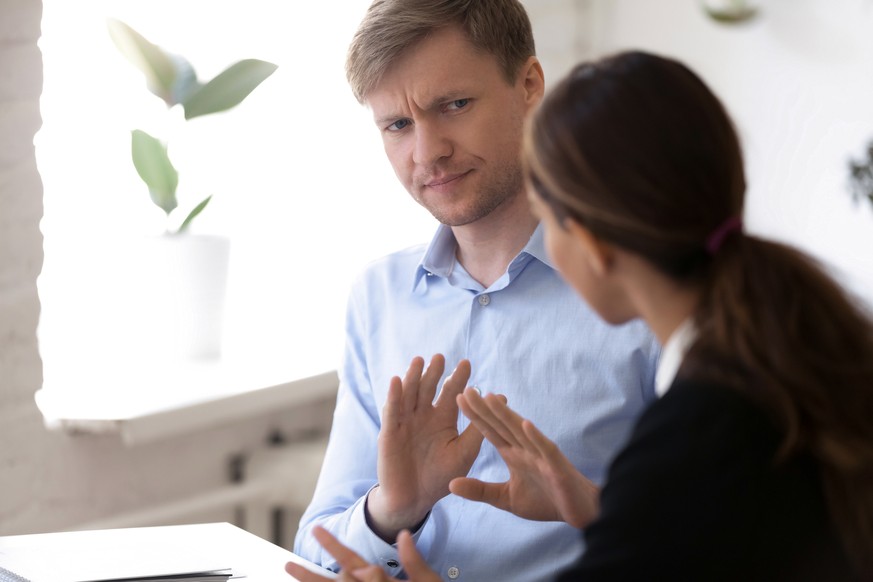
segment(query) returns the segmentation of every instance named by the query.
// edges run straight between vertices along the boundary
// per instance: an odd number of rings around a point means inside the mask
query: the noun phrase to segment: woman
[[[745,179],[738,136],[721,104],[698,77],[677,61],[632,51],[576,68],[548,95],[530,123],[524,148],[531,204],[545,224],[547,249],[564,277],[604,319],[616,325],[641,316],[664,345],[656,386],[662,397],[643,414],[625,448],[613,462],[603,491],[599,493],[530,422],[520,418],[497,396],[481,397],[469,389],[458,399],[462,410],[498,449],[510,468],[510,481],[491,485],[465,478],[451,482],[454,494],[490,503],[530,519],[562,519],[585,529],[586,553],[560,580],[873,580],[873,323],[815,263],[797,250],[744,233],[742,225]],[[398,539],[411,580],[434,580],[406,535]],[[381,572],[349,556],[347,579],[380,580]],[[335,540],[324,537],[323,542],[342,553]]]

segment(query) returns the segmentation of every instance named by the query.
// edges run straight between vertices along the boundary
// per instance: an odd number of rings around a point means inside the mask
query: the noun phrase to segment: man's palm
[[[449,493],[448,484],[455,477],[465,476],[476,459],[483,437],[472,425],[459,435],[457,396],[463,391],[470,376],[470,363],[465,360],[460,362],[455,370],[445,381],[438,398],[434,401],[445,366],[444,356],[436,354],[425,371],[423,358],[414,358],[404,379],[392,378],[383,414],[382,427],[378,442],[379,452],[377,469],[379,484],[367,501],[372,523],[383,537],[390,539],[401,529],[415,527],[426,515],[437,501]]]

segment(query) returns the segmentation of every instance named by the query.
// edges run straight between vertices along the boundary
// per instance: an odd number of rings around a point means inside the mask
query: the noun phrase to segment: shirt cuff
[[[369,495],[373,488],[371,488],[353,510],[349,518],[347,533],[349,540],[355,540],[356,549],[362,554],[381,566],[391,577],[398,577],[404,573],[399,557],[399,553],[396,544],[389,544],[371,529],[367,522],[366,513],[366,505]],[[415,532],[411,532],[417,547],[430,516],[430,512]]]

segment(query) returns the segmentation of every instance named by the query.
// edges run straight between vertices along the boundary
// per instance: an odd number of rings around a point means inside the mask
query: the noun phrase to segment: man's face
[[[473,48],[459,27],[445,27],[426,37],[395,61],[378,84],[365,98],[383,138],[384,148],[397,176],[416,201],[429,210],[438,221],[451,226],[470,224],[486,216],[503,203],[523,194],[520,148],[524,118],[529,110],[539,99],[541,92],[532,91],[523,71],[514,85],[508,84],[495,58]]]

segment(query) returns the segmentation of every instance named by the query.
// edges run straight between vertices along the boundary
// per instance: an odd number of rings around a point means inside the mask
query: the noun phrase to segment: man
[[[467,385],[506,395],[512,408],[538,425],[587,477],[600,484],[612,455],[622,445],[637,415],[652,398],[657,349],[654,339],[640,323],[610,329],[566,286],[547,259],[542,233],[528,207],[519,156],[524,119],[543,96],[544,80],[526,13],[518,0],[375,0],[363,20],[349,50],[346,73],[357,99],[370,108],[395,173],[412,196],[442,223],[428,247],[408,249],[371,263],[353,288],[347,312],[347,341],[332,432],[315,495],[300,524],[295,553],[335,570],[339,566],[311,534],[314,525],[322,525],[367,560],[381,564],[391,576],[403,575],[395,543],[398,532],[408,528],[428,563],[446,580],[544,580],[574,561],[583,549],[579,532],[565,523],[526,521],[484,503],[474,503],[448,493],[449,480],[466,474],[484,481],[505,481],[509,472],[497,453],[459,414],[454,396]],[[457,367],[432,405],[443,372]],[[425,372],[422,357],[437,354]],[[404,381],[392,376],[409,367]]]

